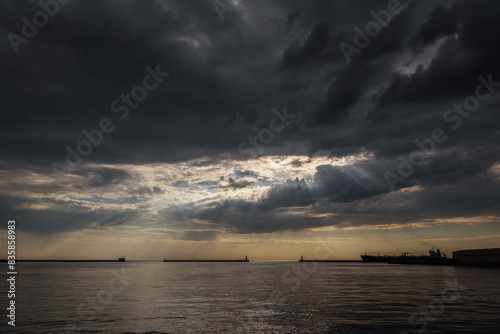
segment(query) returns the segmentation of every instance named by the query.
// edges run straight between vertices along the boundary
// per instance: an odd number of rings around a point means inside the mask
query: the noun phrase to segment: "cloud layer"
[[[430,219],[459,219],[482,216],[499,217],[499,94],[500,70],[499,3],[485,0],[475,1],[400,2],[403,10],[348,62],[339,46],[343,42],[354,45],[357,26],[362,30],[374,19],[371,13],[387,9],[387,1],[317,1],[234,1],[235,11],[226,11],[222,22],[210,1],[130,1],[72,2],[60,6],[58,13],[15,53],[7,37],[1,40],[0,61],[2,110],[0,124],[0,208],[2,215],[24,220],[23,229],[43,233],[115,226],[156,226],[167,229],[172,238],[182,240],[217,240],[221,235],[233,233],[267,233],[334,226],[339,228],[417,223]],[[62,180],[57,181],[51,164],[55,161],[66,165],[67,145],[77,151],[79,142],[87,139],[82,132],[98,128],[102,118],[109,118],[116,127],[77,167],[69,168]],[[157,65],[170,74],[121,120],[111,105],[142,83],[148,67]],[[442,128],[448,140],[438,144],[404,180],[391,188],[385,172],[398,174],[402,158],[407,159],[419,146],[414,142],[431,138],[434,128]],[[40,9],[36,2],[14,1],[0,4],[0,32],[22,34],[23,16],[29,19]],[[475,93],[479,76],[492,78],[493,83],[481,91],[491,93],[472,114],[463,117],[457,130],[444,117],[448,109],[459,116],[454,106]],[[284,110],[294,116],[289,125],[272,110]],[[241,154],[237,148],[244,140],[257,154]]]

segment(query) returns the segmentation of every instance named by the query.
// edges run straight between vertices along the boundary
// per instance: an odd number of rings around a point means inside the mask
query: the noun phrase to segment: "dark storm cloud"
[[[219,183],[218,184],[220,188],[225,190],[236,189],[240,189],[245,188],[254,184],[254,182],[252,181],[245,180],[237,181],[231,177],[226,180],[222,176],[221,179]]]
[[[129,210],[121,212],[91,211],[74,206],[70,208],[50,209],[43,210],[23,208],[20,210],[13,207],[5,210],[6,216],[11,217],[17,221],[22,222],[21,229],[27,231],[33,231],[41,233],[49,233],[69,231],[75,231],[88,228],[91,229],[115,226],[126,225],[130,223],[130,219],[135,219],[137,216],[137,212]]]
[[[15,54],[7,38],[0,39],[1,106],[0,127],[0,168],[22,177],[20,170],[52,176],[51,162],[65,160],[67,144],[74,149],[79,141],[86,139],[81,130],[96,129],[104,116],[116,126],[78,167],[70,169],[69,176],[83,176],[86,181],[70,185],[77,189],[92,188],[97,200],[104,188],[122,185],[133,177],[126,169],[87,167],[87,163],[111,165],[115,163],[145,164],[155,162],[184,162],[188,168],[218,168],[219,164],[238,163],[233,174],[218,182],[172,179],[167,183],[182,190],[194,186],[225,189],[225,194],[260,185],[271,186],[265,196],[252,202],[239,199],[197,203],[189,214],[246,233],[335,225],[348,221],[355,224],[384,221],[374,213],[379,209],[401,211],[401,216],[425,217],[426,205],[438,217],[494,213],[499,198],[494,189],[499,180],[488,172],[499,160],[499,94],[494,94],[456,131],[445,130],[449,138],[393,193],[388,186],[383,172],[398,170],[398,156],[408,156],[416,147],[413,140],[425,138],[436,126],[444,127],[443,112],[474,92],[479,74],[500,82],[500,20],[500,3],[486,0],[473,1],[401,2],[405,9],[347,63],[339,46],[343,42],[353,43],[354,27],[364,28],[373,18],[369,12],[387,9],[387,1],[244,1],[236,11],[226,12],[221,22],[210,1],[144,1],[70,2]],[[273,107],[284,108],[308,121],[276,134],[260,155],[320,155],[340,158],[365,153],[369,161],[342,166],[319,166],[312,181],[290,180],[278,185],[245,166],[246,157],[237,153],[238,144],[270,125]],[[57,208],[43,209],[46,199],[25,198],[15,191],[44,191],[62,196],[69,185],[53,183],[42,186],[31,179],[28,185],[7,180],[0,201],[1,212],[30,221],[28,229],[55,231],[126,223],[134,215],[100,211],[89,212],[60,199],[53,203]],[[122,120],[111,109],[111,103],[141,84],[147,68],[157,66],[171,74]],[[23,15],[30,19],[39,8],[36,2],[14,1],[0,3],[0,33],[21,33]],[[164,187],[132,185],[118,202],[128,204],[165,193]],[[182,236],[189,240],[216,239],[215,232],[195,233]],[[421,187],[418,196],[405,190],[414,186]],[[359,214],[363,204],[375,214]],[[292,167],[307,168],[307,164],[297,160]],[[335,218],[316,215],[312,213],[336,213]],[[395,205],[395,196],[407,203]],[[300,112],[299,104],[311,105]],[[473,188],[474,178],[482,186]],[[356,219],[348,212],[359,212]]]
[[[203,187],[215,187],[219,184],[218,183],[217,181],[203,181],[196,184]]]
[[[335,80],[329,89],[325,101],[321,103],[318,107],[316,115],[318,124],[327,121],[334,123],[338,123],[350,108],[360,99],[361,95],[365,93],[367,88],[372,80],[376,77],[379,68],[376,64],[370,63],[363,63],[349,66],[336,76]]]
[[[283,214],[283,212],[276,208],[272,210],[264,211],[262,203],[247,202],[243,200],[230,200],[209,209],[203,209],[195,215],[197,218],[211,220],[220,227],[240,233],[269,233],[287,229],[296,230],[311,227],[315,227],[327,224],[326,220],[321,218],[305,218],[300,215],[295,215]],[[287,208],[286,212],[293,212],[293,209]],[[264,205],[269,209],[269,202]]]
[[[322,166],[318,167],[317,172],[314,177],[314,185],[319,196],[327,196],[329,201],[338,202],[350,202],[373,196],[380,194],[390,192],[386,181],[383,177],[384,173],[384,169],[380,167],[366,164],[357,164],[348,166]]]
[[[455,13],[446,9],[442,5],[437,5],[429,15],[428,21],[419,27],[417,34],[411,38],[408,45],[415,46],[424,46],[430,44],[435,41],[437,37],[447,36],[455,32],[458,24]]]
[[[380,225],[419,222],[424,219],[436,219],[454,217],[463,217],[494,216],[500,214],[499,177],[481,168],[482,163],[469,161],[469,165],[454,169],[450,167],[464,162],[466,157],[456,157],[447,156],[438,158],[417,173],[402,189],[412,186],[420,186],[423,190],[412,192],[399,192],[393,196],[389,196],[391,191],[383,175],[383,165],[369,163],[361,163],[349,166],[319,166],[313,182],[308,186],[303,180],[287,180],[284,184],[275,186],[260,201],[252,202],[241,200],[233,200],[220,203],[211,203],[212,208],[199,210],[195,215],[198,219],[206,219],[230,230],[235,230],[241,233],[267,233],[282,230],[292,230],[343,224],[347,220],[351,226]],[[311,212],[318,213],[335,213],[331,217],[311,216]]]
[[[2,131],[9,141],[2,141],[2,151],[19,160],[39,161],[63,160],[66,154],[64,147],[68,145],[75,147],[79,140],[84,139],[81,130],[96,128],[101,117],[110,117],[117,127],[113,134],[105,136],[103,144],[86,160],[127,161],[133,155],[142,161],[178,159],[182,156],[194,157],[207,154],[203,148],[197,148],[201,138],[212,144],[221,142],[234,135],[230,129],[221,127],[219,137],[206,126],[212,114],[232,113],[238,105],[246,104],[264,91],[254,84],[268,81],[266,77],[240,75],[241,71],[258,73],[253,67],[265,65],[263,59],[253,64],[240,63],[244,58],[258,60],[269,48],[258,36],[243,38],[243,24],[238,21],[228,21],[231,27],[221,25],[213,10],[211,3],[201,1],[196,3],[148,1],[115,1],[104,4],[73,2],[61,8],[60,12],[28,45],[23,45],[18,55],[5,52],[2,57],[4,83],[1,87],[8,98],[2,125],[11,124]],[[171,77],[150,94],[123,124],[110,109],[111,102],[142,82],[146,66],[160,64],[163,71],[171,70]],[[3,31],[19,31],[22,24],[20,18],[38,11],[37,3],[21,4],[17,2],[10,5],[5,3]],[[245,66],[239,70],[227,71],[228,66],[235,68],[241,64]],[[3,50],[9,50],[8,40],[2,40]],[[150,146],[150,154],[142,153],[145,146]],[[226,58],[220,57],[221,49],[225,49]],[[237,145],[227,143],[226,150]],[[252,92],[252,96],[244,96],[245,91]]]
[[[10,124],[2,133],[9,140],[3,140],[1,148],[5,157],[49,166],[51,162],[65,160],[65,145],[74,147],[83,137],[81,130],[96,128],[101,117],[110,117],[117,127],[85,161],[127,162],[133,159],[138,162],[182,160],[225,153],[236,154],[237,145],[245,138],[225,124],[213,123],[220,116],[235,122],[237,111],[271,97],[266,92],[279,82],[281,75],[285,78],[297,71],[308,82],[324,88],[308,94],[308,100],[316,104],[316,120],[330,120],[332,126],[338,126],[351,109],[390,68],[384,55],[397,53],[408,38],[413,17],[408,9],[398,15],[375,37],[350,66],[346,67],[339,46],[341,41],[350,41],[354,35],[352,28],[372,20],[370,10],[382,10],[388,6],[386,1],[367,3],[353,2],[350,8],[344,3],[319,2],[315,5],[306,5],[300,2],[277,2],[267,5],[280,10],[282,16],[265,17],[266,3],[243,3],[248,14],[262,14],[252,19],[264,23],[260,29],[251,26],[236,12],[227,13],[227,19],[221,23],[209,2],[114,1],[105,3],[71,3],[61,7],[59,12],[19,54],[5,53],[2,60],[4,77],[5,109],[3,125]],[[172,74],[133,111],[127,120],[120,122],[110,108],[111,102],[141,82],[147,65],[152,66],[158,63]],[[15,17],[28,16],[39,9],[36,4],[17,2],[5,6],[3,31],[19,31],[22,22]],[[296,30],[305,31],[304,35],[285,35],[270,23],[281,20]],[[304,72],[300,64],[320,66],[331,73],[330,77],[318,79],[316,71]],[[323,136],[320,124],[308,126],[307,141],[316,141]],[[293,140],[292,133],[283,133],[269,146],[278,145],[278,150],[284,150],[282,144]],[[428,12],[430,26],[439,19],[439,11],[449,13],[449,8]],[[282,100],[290,96],[275,90],[275,96]],[[273,57],[276,48],[282,48],[282,58]],[[288,64],[285,72],[278,70],[280,63]],[[417,36],[421,36],[420,27],[411,27]],[[356,151],[351,147],[346,147],[343,154]],[[5,50],[10,47],[7,40],[3,40]],[[303,85],[296,93],[305,93]],[[410,92],[413,87],[403,82]],[[419,84],[425,86],[430,79]]]
[[[423,25],[410,43],[430,43],[440,36],[446,37],[428,68],[424,70],[421,66],[413,75],[394,74],[392,82],[379,99],[381,106],[397,102],[412,103],[426,102],[448,98],[457,98],[473,90],[476,83],[474,79],[479,75],[485,75],[492,73],[495,78],[500,78],[500,68],[497,61],[500,51],[498,46],[499,36],[491,33],[500,27],[499,21],[492,18],[500,11],[500,4],[488,1],[481,1],[473,3],[465,1],[457,3],[447,9],[438,6],[430,15],[430,20]],[[458,36],[451,36],[455,31]],[[459,25],[454,21],[458,19]]]
[[[297,177],[295,180],[288,180],[283,184],[275,186],[269,191],[267,199],[262,202],[263,206],[272,209],[280,207],[306,206],[312,204],[314,201],[311,193],[304,179],[299,180]]]
[[[139,188],[127,191],[130,193],[130,194],[138,196],[148,196],[156,194],[164,194],[165,192],[164,190],[159,187],[151,187],[153,188],[147,187],[139,187]]]
[[[186,231],[182,233],[178,233],[174,234],[174,239],[182,240],[197,241],[213,241],[217,240],[218,232],[216,231]]]
[[[287,69],[294,68],[300,68],[308,64],[315,63],[326,63],[341,59],[343,55],[338,46],[342,40],[340,35],[332,36],[334,29],[329,26],[327,22],[322,22],[313,27],[309,35],[302,45],[291,44],[285,51],[284,50],[281,62],[283,67]]]
[[[124,170],[112,168],[91,168],[89,169],[85,169],[84,172],[87,176],[89,181],[88,184],[92,187],[100,187],[107,186],[111,184],[115,184],[120,182],[126,179],[130,176],[128,172]]]

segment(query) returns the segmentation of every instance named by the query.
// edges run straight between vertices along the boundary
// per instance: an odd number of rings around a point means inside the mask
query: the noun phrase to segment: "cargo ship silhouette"
[[[389,259],[389,258],[393,258],[396,256],[386,256],[388,255],[380,256],[380,254],[376,255],[378,256],[373,256],[365,254],[366,255],[361,255],[362,261],[365,262],[370,262],[387,263]]]
[[[407,252],[402,253],[401,256],[382,256],[378,255],[378,256],[361,255],[363,262],[374,262],[394,264],[408,264],[431,265],[453,265],[453,260],[447,258],[446,254],[442,253],[439,249],[435,249],[434,246],[429,251],[429,255],[425,255],[417,256],[411,254]]]
[[[419,256],[410,255],[410,253],[404,253],[400,256],[389,258],[388,259],[387,263],[392,264],[406,264],[429,265],[453,265],[453,260],[447,258],[446,254],[442,253],[439,249],[435,250],[434,246],[429,252],[428,256],[425,255]]]

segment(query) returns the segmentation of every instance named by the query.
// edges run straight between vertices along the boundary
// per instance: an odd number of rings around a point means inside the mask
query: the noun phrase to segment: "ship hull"
[[[418,256],[400,256],[393,258],[389,259],[388,263],[393,264],[403,264],[424,265],[453,265],[452,259],[444,258],[440,257]]]
[[[385,256],[377,256],[361,255],[362,260],[363,262],[380,263],[388,263],[388,259],[391,257]]]

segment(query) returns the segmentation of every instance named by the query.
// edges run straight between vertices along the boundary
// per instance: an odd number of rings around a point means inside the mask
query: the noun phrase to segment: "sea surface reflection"
[[[425,327],[425,333],[500,333],[500,302],[498,284],[500,280],[500,269],[464,268],[448,266],[417,266],[359,263],[316,263],[280,262],[221,263],[175,263],[128,261],[123,263],[18,263],[16,302],[16,328],[7,327],[5,317],[0,326],[1,332],[31,333],[285,333],[416,333]],[[447,291],[454,281],[461,288],[455,291]],[[7,303],[7,296],[2,296],[2,309]],[[8,286],[3,279],[2,292]]]

